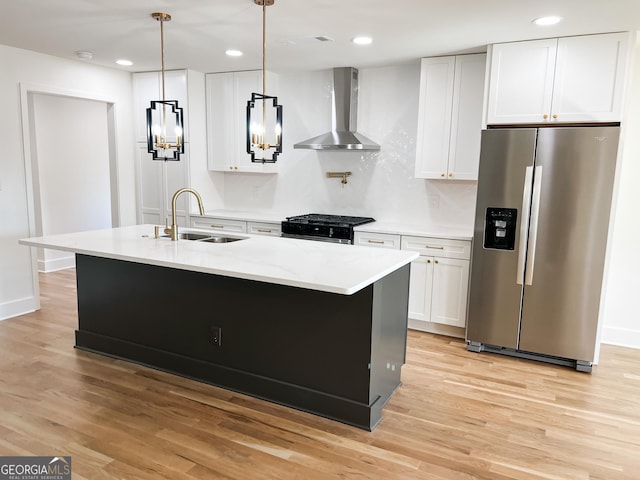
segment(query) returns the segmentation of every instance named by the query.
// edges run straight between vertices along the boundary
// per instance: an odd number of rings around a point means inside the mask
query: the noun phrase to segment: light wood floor
[[[403,384],[384,410],[382,423],[372,433],[280,406],[129,363],[74,350],[74,329],[77,323],[74,270],[41,275],[41,311],[0,322],[0,455],[72,455],[73,479],[267,479],[489,479],[636,480],[640,478],[640,351],[603,345],[600,364],[590,376],[565,368],[494,355],[469,353],[460,340],[409,331],[408,362],[403,369]]]

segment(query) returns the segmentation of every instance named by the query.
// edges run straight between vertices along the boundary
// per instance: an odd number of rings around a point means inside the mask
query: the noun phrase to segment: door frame
[[[47,85],[21,82],[20,88],[22,139],[25,174],[25,183],[27,195],[27,206],[29,233],[29,237],[38,236],[38,217],[39,211],[36,207],[35,188],[34,184],[38,173],[35,137],[32,133],[34,127],[33,108],[32,98],[34,94],[49,95],[102,102],[106,104],[107,110],[107,130],[109,168],[111,196],[111,217],[112,227],[120,226],[120,214],[117,151],[116,124],[116,103],[115,99],[96,92],[63,89]],[[36,302],[35,308],[40,309],[38,270],[37,251],[31,248],[31,260],[33,289]]]

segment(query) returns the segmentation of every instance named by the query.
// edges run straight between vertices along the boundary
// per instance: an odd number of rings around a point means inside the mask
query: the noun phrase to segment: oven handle
[[[345,239],[325,237],[306,235],[290,234],[286,233],[282,233],[280,237],[317,241],[333,243],[346,244],[351,244],[353,243],[350,239]]]

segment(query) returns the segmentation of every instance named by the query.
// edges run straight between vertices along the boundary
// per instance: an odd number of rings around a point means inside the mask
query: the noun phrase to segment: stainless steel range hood
[[[334,122],[332,131],[326,133],[299,143],[294,144],[294,148],[299,149],[380,151],[380,146],[357,131],[357,105],[358,73],[357,69],[350,67],[333,68],[334,93],[333,118]]]

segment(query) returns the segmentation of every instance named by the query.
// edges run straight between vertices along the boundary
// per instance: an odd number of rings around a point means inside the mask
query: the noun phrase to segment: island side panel
[[[83,255],[77,256],[79,326],[76,337],[78,347],[146,364],[370,429],[378,422],[381,406],[389,397],[388,389],[375,386],[388,372],[377,373],[378,380],[372,381],[370,367],[379,372],[378,358],[372,358],[372,346],[383,351],[389,330],[397,340],[399,328],[405,329],[400,339],[403,349],[406,336],[406,303],[402,300],[404,314],[396,312],[393,318],[403,315],[402,326],[391,327],[383,318],[392,318],[384,313],[395,289],[386,287],[379,281],[353,295],[343,295]],[[212,338],[215,328],[220,328],[220,345],[215,345]]]
[[[372,364],[371,381],[371,398],[379,397],[379,401],[375,404],[375,408],[382,408],[401,383],[401,369],[406,359],[406,350],[410,264],[408,264],[375,282],[372,324],[372,347],[371,360]]]

